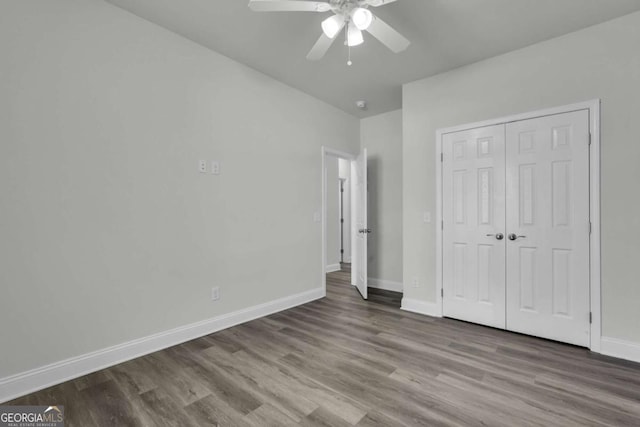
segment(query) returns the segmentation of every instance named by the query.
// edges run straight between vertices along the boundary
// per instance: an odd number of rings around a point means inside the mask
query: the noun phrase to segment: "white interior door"
[[[506,170],[508,183],[506,192],[507,206],[507,329],[532,335],[588,347],[590,343],[589,315],[590,311],[589,245],[589,110],[555,115],[507,124]]]
[[[443,308],[445,316],[500,328],[505,327],[505,187],[505,125],[498,125],[443,135],[443,162]]]
[[[351,171],[352,195],[352,222],[353,226],[352,233],[352,280],[363,298],[367,299],[368,282],[367,263],[367,238],[370,231],[368,228],[367,211],[367,151],[365,148],[352,163]]]

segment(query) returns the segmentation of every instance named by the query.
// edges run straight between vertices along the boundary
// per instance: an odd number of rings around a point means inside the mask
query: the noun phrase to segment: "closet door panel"
[[[507,306],[507,329],[527,334],[585,346],[590,345],[589,310],[589,126],[589,115],[587,109],[575,112],[555,115],[511,123],[506,126],[506,195],[507,271],[506,284]]]
[[[443,253],[443,307],[445,316],[500,328],[505,326],[505,127],[500,125],[447,134],[443,136]]]

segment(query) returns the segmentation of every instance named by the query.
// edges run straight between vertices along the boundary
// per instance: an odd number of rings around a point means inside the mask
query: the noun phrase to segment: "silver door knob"
[[[514,233],[512,233],[508,235],[508,239],[512,241],[514,241],[518,239],[519,238],[526,238],[526,236],[522,235],[517,235]]]
[[[370,229],[361,229],[360,228],[359,233],[364,234],[366,233],[367,234],[372,232],[372,230]]]
[[[494,237],[498,240],[503,240],[504,238],[504,234],[500,233],[496,233],[498,234],[487,234],[488,237]]]

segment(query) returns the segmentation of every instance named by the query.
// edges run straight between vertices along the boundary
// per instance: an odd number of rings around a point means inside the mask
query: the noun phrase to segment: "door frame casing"
[[[346,160],[353,161],[357,158],[355,155],[324,146],[321,146],[321,189],[322,199],[321,206],[322,252],[321,260],[322,264],[321,271],[321,282],[322,296],[326,297],[326,266],[327,256],[326,252],[327,248],[327,220],[326,216],[327,202],[327,187],[326,164],[326,160],[327,156],[346,159]]]
[[[590,309],[592,317],[590,327],[590,350],[599,353],[601,348],[601,232],[600,197],[600,153],[601,149],[600,118],[600,98],[594,100],[519,114],[446,128],[438,129],[436,133],[435,155],[436,167],[436,291],[435,300],[441,317],[443,313],[443,300],[442,296],[443,282],[443,222],[442,153],[442,137],[446,134],[483,127],[505,124],[547,116],[573,112],[583,110],[589,110],[589,130],[591,137],[589,165],[590,181],[590,219],[591,225],[589,266],[590,264]]]

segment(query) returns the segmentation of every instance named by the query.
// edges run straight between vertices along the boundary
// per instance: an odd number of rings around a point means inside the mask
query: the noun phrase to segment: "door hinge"
[[[593,322],[593,316],[591,311],[589,314],[589,323],[592,324]]]
[[[445,154],[441,153],[441,162],[445,161],[444,160],[444,155]]]
[[[444,230],[444,222],[442,219],[441,224],[441,230]]]
[[[441,288],[441,297],[444,297],[444,290],[445,289]]]
[[[341,218],[340,222],[343,223],[344,223],[344,219]]]
[[[592,222],[589,222],[589,233],[591,236],[592,232]]]
[[[344,254],[344,250],[342,248],[340,251],[341,254]]]
[[[591,145],[592,143],[592,135],[593,134],[589,133],[588,138],[588,145]]]

